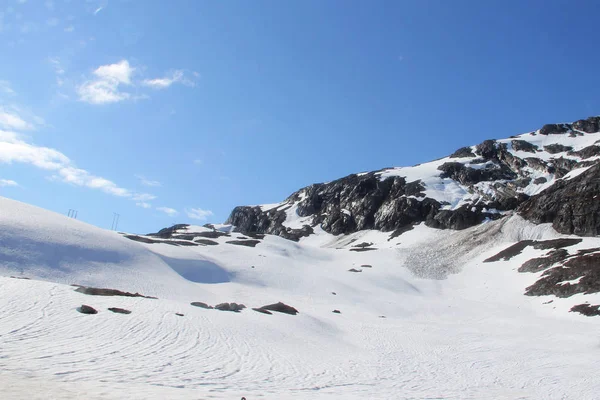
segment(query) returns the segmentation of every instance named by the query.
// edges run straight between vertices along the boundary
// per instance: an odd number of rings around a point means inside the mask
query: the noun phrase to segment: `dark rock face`
[[[283,313],[293,315],[299,314],[298,310],[291,306],[285,304],[281,302],[277,303],[263,306],[258,309],[265,311],[271,311]]]
[[[526,289],[526,295],[535,296],[552,295],[563,298],[568,297],[580,293],[588,294],[600,292],[600,253],[595,253],[586,255],[571,257],[560,266],[546,270],[538,281]]]
[[[213,309],[213,307],[203,302],[191,302],[193,303],[189,303],[193,306],[202,308],[207,309]]]
[[[542,241],[524,240],[516,243],[501,251],[497,254],[483,261],[488,262],[507,261],[520,254],[523,250],[529,246],[539,250],[547,250],[551,249],[556,250],[575,245],[581,242],[582,239],[561,238],[559,239],[555,239]]]
[[[536,153],[539,147],[535,145],[523,140],[512,140],[511,143],[513,149],[517,151],[522,151],[527,152]]]
[[[131,293],[113,289],[97,288],[75,285],[79,287],[74,291],[88,295],[105,296],[114,296],[135,297],[139,297],[151,299],[158,299],[155,297],[147,296],[137,293]]]
[[[336,309],[331,312],[338,314],[341,314],[341,311]]]
[[[557,144],[555,143],[556,144],[552,144],[545,146],[544,145],[544,150],[549,153],[551,154],[555,154],[563,152],[571,151],[572,150],[572,146],[566,146],[561,144]]]
[[[254,247],[261,242],[259,241],[261,240],[234,240],[230,241],[225,242],[229,244],[236,245],[250,247]]]
[[[243,304],[231,303],[220,303],[222,304],[217,304],[214,308],[218,310],[223,311],[239,312],[247,307]]]
[[[131,311],[126,309],[114,307],[110,308],[108,308],[108,310],[114,313],[125,314],[131,314]]]
[[[440,178],[455,181],[474,194],[472,202],[452,211],[442,202],[427,197],[424,184],[419,180],[408,182],[405,177],[385,174],[388,169],[361,174],[355,174],[327,183],[313,184],[294,193],[278,206],[268,210],[260,207],[236,207],[226,222],[235,226],[237,231],[249,236],[263,234],[272,234],[296,241],[313,233],[313,228],[318,226],[327,232],[336,235],[372,229],[387,232],[404,232],[421,223],[433,228],[461,230],[479,224],[486,220],[501,218],[503,214],[498,212],[515,210],[525,202],[532,203],[524,189],[530,185],[544,183],[548,177],[534,178],[529,168],[560,178],[576,168],[582,167],[586,161],[560,157],[546,161],[534,156],[542,150],[519,136],[511,141],[511,151],[507,144],[493,140],[487,140],[474,147],[463,147],[451,155],[456,159],[439,165]],[[542,135],[553,135],[566,134],[580,135],[587,131],[595,130],[599,123],[600,117],[592,117],[572,124],[551,124],[543,126],[538,133]],[[570,152],[584,160],[600,154],[600,146],[592,146],[573,153],[572,148],[558,144],[551,144],[543,149],[553,154]],[[305,225],[300,229],[293,229],[285,226],[286,217],[290,210],[294,210],[297,216],[305,218]],[[532,153],[531,157],[520,158],[512,154],[512,149]],[[548,190],[534,197],[548,196]],[[596,161],[589,161],[591,166]]]
[[[570,312],[577,312],[583,315],[588,316],[600,316],[600,305],[581,304],[573,306],[570,310]]]
[[[567,181],[560,180],[547,189],[523,203],[518,209],[518,213],[524,218],[537,224],[544,223],[552,223],[554,229],[561,233],[568,234],[574,234],[582,236],[595,236],[600,234],[600,201],[596,200],[600,192],[600,166],[596,165],[591,167],[579,176]]]
[[[562,261],[568,257],[568,251],[564,249],[559,249],[551,252],[545,257],[534,258],[527,261],[517,270],[520,272],[538,272],[548,268],[553,265],[557,263]]]
[[[591,117],[587,119],[583,120],[578,120],[572,124],[573,129],[575,129],[587,133],[594,133],[600,131],[600,117],[596,116],[597,117]]]
[[[577,156],[582,157],[580,158],[585,159],[600,155],[600,146],[595,145],[591,145],[591,146],[586,147],[578,151],[570,151],[569,150],[568,155]]]
[[[212,245],[217,245],[220,243],[207,239],[196,239],[195,242],[200,244],[203,245],[207,245],[214,246]]]
[[[462,147],[450,155],[451,158],[466,158],[475,157],[475,154],[472,152],[471,147]]]
[[[157,233],[152,233],[145,236],[152,236],[164,239],[168,239],[172,237],[174,233],[175,233],[179,230],[185,229],[190,225],[188,224],[177,224],[170,227],[162,229]]]
[[[354,268],[352,268],[347,271],[352,272],[356,272],[354,273],[362,272],[362,270],[358,270]]]
[[[539,134],[544,135],[560,134],[564,134],[570,131],[572,127],[568,124],[546,124],[539,130]]]
[[[507,261],[516,256],[520,254],[527,247],[535,242],[531,240],[525,240],[516,243],[512,245],[493,256],[483,261],[487,263],[489,262]]]
[[[98,312],[97,310],[92,307],[88,305],[81,305],[81,306],[77,308],[77,311],[84,314],[97,314]]]

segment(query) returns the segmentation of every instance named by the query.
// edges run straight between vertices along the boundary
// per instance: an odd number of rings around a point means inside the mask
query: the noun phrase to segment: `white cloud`
[[[183,70],[174,70],[169,76],[161,78],[150,79],[142,80],[142,85],[150,87],[154,89],[164,89],[169,87],[175,83],[180,83],[191,87],[195,86],[195,82],[192,80],[186,77]]]
[[[51,148],[36,145],[27,141],[18,134],[9,130],[0,130],[0,163],[8,164],[17,163],[28,164],[53,173],[52,179],[62,181],[74,185],[102,191],[111,195],[130,199],[137,202],[153,200],[156,196],[145,193],[138,193],[120,186],[108,179],[94,175],[86,170],[77,167],[74,162],[61,152]],[[0,127],[6,126],[15,130],[31,129],[33,125],[24,121],[17,113],[9,114],[0,109]]]
[[[10,84],[9,82],[4,80],[0,80],[0,93],[9,94],[7,95],[12,95],[16,94],[14,90],[12,89]]]
[[[156,210],[163,212],[169,216],[174,217],[172,216],[176,216],[180,213],[178,211],[172,208],[166,207],[157,207]]]
[[[152,187],[158,187],[162,186],[161,182],[153,180],[150,180],[141,175],[135,175],[136,178],[140,181],[142,185]]]
[[[151,194],[143,193],[139,193],[134,195],[133,194],[132,199],[135,201],[141,202],[145,202],[150,201],[156,199],[156,196]]]
[[[70,33],[74,31],[75,29],[73,25],[70,25],[64,28],[64,32]]]
[[[200,208],[190,208],[185,210],[186,213],[189,218],[193,219],[202,220],[206,220],[208,216],[209,217],[213,215],[213,212],[209,210],[204,210]]]
[[[6,187],[10,186],[15,187],[20,185],[16,182],[17,181],[7,179],[0,179],[0,187]]]
[[[120,90],[120,85],[131,85],[131,77],[136,69],[130,66],[128,60],[123,60],[115,64],[104,65],[97,68],[94,72],[96,79],[91,81],[86,82],[77,88],[80,100],[86,102],[93,104],[104,104],[122,101],[131,98],[131,94]]]
[[[135,206],[141,207],[146,209],[150,209],[151,208],[151,204],[146,202],[139,202],[135,204],[137,205]]]
[[[10,130],[34,130],[34,125],[25,121],[17,114],[1,106],[0,107],[0,128]]]

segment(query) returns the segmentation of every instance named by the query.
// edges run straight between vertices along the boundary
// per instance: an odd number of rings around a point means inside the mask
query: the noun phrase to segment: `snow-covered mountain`
[[[548,125],[534,132],[461,149],[449,157],[420,165],[358,174],[301,189],[279,204],[235,208],[226,223],[201,226],[181,224],[147,235],[110,232],[22,203],[0,197],[0,392],[3,399],[39,398],[228,399],[348,399],[433,398],[456,399],[595,399],[600,391],[599,356],[600,254],[598,203],[600,118],[596,117],[570,124]],[[98,311],[94,316],[76,312],[84,304]]]

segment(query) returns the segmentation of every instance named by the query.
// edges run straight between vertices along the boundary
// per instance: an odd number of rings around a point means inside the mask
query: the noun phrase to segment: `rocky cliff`
[[[475,146],[465,147],[442,159],[411,167],[393,168],[352,175],[327,183],[313,184],[294,193],[281,203],[269,206],[241,206],[234,209],[226,222],[235,226],[237,231],[248,234],[275,234],[294,241],[309,235],[319,228],[336,235],[371,229],[389,232],[396,236],[422,222],[433,228],[462,230],[491,219],[499,219],[515,210],[534,223],[552,222],[558,232],[588,236],[598,235],[600,228],[600,207],[595,199],[600,193],[600,168],[596,166],[600,159],[600,117],[591,117],[571,124],[548,124],[536,131],[500,140],[487,140]]]

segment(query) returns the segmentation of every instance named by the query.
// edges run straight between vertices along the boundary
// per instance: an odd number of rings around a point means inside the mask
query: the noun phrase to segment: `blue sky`
[[[121,215],[119,229],[134,232],[151,232],[176,222],[203,223],[224,221],[233,206],[277,202],[307,184],[331,180],[354,172],[414,164],[446,155],[459,147],[537,129],[544,123],[570,121],[599,114],[598,75],[600,34],[596,22],[600,9],[598,1],[535,0],[531,1],[283,1],[2,0],[0,4],[0,194],[66,214],[69,209],[78,209],[78,219],[110,229],[114,211]]]

